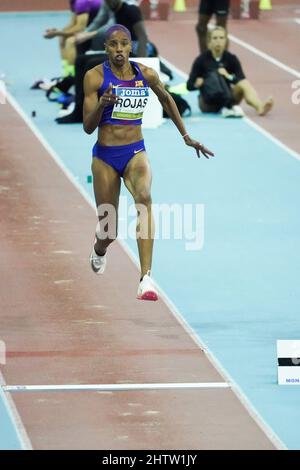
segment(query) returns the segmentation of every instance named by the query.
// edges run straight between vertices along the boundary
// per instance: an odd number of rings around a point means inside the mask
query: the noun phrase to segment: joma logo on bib
[[[144,109],[148,101],[149,95],[149,88],[138,88],[130,87],[126,88],[122,87],[114,88],[118,99],[116,103],[113,108],[112,114],[112,118],[119,119],[130,120],[134,120],[142,118]]]
[[[118,95],[121,97],[143,97],[148,96],[148,89],[146,88],[137,88],[131,87],[129,88],[118,88],[117,90],[119,91]]]

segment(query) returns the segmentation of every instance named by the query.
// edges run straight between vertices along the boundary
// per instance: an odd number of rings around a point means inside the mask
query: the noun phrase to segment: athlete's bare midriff
[[[105,146],[118,146],[127,145],[139,141],[143,139],[142,133],[140,125],[118,125],[104,124],[99,128],[98,133],[98,144]]]

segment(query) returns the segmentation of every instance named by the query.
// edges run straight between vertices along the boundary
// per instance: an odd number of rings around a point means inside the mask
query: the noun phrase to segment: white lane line
[[[285,151],[294,158],[300,161],[300,154],[285,144],[284,143],[262,127],[254,122],[254,121],[247,117],[244,118],[245,122],[270,140],[275,144]],[[186,73],[179,69],[166,59],[162,58],[163,60],[169,68],[171,68],[186,81],[188,79],[188,75]]]
[[[231,384],[232,389],[251,417],[264,432],[277,449],[286,450],[286,446],[256,410],[244,393],[233,379],[228,372],[190,326],[175,305],[163,290],[158,285],[158,289],[161,297],[178,322],[184,329],[198,347],[205,353],[206,357],[227,383]],[[7,98],[10,104],[14,107],[15,111],[19,114],[59,167],[69,180],[78,190],[91,207],[96,211],[94,202],[87,192],[82,188],[72,174],[66,167],[52,147],[48,143],[41,133],[30,120],[14,98],[7,92]],[[139,268],[138,259],[123,240],[119,239],[118,241],[138,270]],[[179,75],[187,77],[188,76],[167,61],[166,61]]]
[[[0,370],[0,399],[3,402],[9,416],[15,427],[18,439],[20,443],[22,450],[32,450],[33,448],[29,437],[22,422],[21,418],[13,401],[11,396],[5,394],[3,388],[6,386],[4,378]]]
[[[296,18],[298,19],[294,19],[295,22],[300,25],[300,19]]]
[[[229,33],[229,38],[234,42],[267,61],[288,73],[298,78],[300,78],[300,73],[299,71],[288,66],[280,61],[276,59],[272,56],[260,50],[246,42],[241,40],[235,36],[230,34]]]
[[[138,391],[155,390],[190,389],[202,389],[225,388],[230,388],[230,384],[223,382],[206,382],[202,383],[157,383],[135,384],[69,384],[47,385],[6,385],[1,387],[4,392],[38,392],[79,391]]]

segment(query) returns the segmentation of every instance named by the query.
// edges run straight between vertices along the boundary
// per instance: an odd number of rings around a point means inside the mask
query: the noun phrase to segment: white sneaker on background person
[[[223,107],[221,110],[221,115],[225,118],[239,118],[244,117],[244,112],[243,110],[240,106],[236,105],[235,105],[231,108]]]
[[[232,109],[234,110],[235,117],[239,117],[240,118],[245,116],[245,114],[242,108],[238,105],[234,105]]]
[[[75,102],[71,102],[67,108],[62,108],[58,113],[57,117],[62,117],[66,116],[70,114],[74,111],[75,107]]]
[[[221,113],[222,117],[226,118],[235,117],[236,117],[233,108],[230,108],[224,107],[221,109]]]

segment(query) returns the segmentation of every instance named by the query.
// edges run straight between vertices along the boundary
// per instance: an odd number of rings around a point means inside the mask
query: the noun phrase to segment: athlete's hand
[[[218,73],[223,76],[226,77],[228,74],[227,70],[223,67],[219,67],[218,69]]]
[[[208,149],[202,144],[197,141],[190,138],[187,134],[184,138],[186,145],[193,147],[196,151],[198,157],[199,159],[202,153],[207,159],[214,156],[214,153]]]
[[[55,28],[50,28],[52,29],[47,29],[44,34],[44,38],[50,39],[55,37],[55,35],[56,37],[59,30]]]
[[[110,105],[114,105],[117,102],[118,98],[115,94],[112,93],[113,87],[111,82],[109,85],[109,86],[104,92],[99,101],[101,105],[105,107]]]
[[[204,81],[205,80],[201,77],[198,77],[195,82],[194,85],[195,88],[199,88],[203,85]]]
[[[232,79],[232,75],[228,73],[226,69],[223,67],[221,67],[218,69],[218,73],[226,79],[228,79],[230,81]]]

